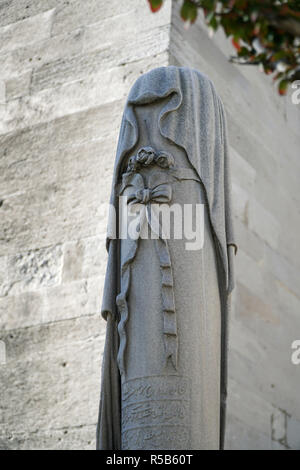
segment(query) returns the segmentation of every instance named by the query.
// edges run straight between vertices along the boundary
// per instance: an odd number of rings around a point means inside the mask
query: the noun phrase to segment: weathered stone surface
[[[107,255],[105,245],[105,233],[103,237],[93,237],[73,242],[66,243],[64,247],[64,256],[63,279],[64,282],[68,282],[73,280],[89,278],[90,277],[103,274],[106,265]]]
[[[141,61],[126,65],[113,68],[76,82],[68,83],[57,88],[43,90],[39,93],[21,99],[8,102],[6,106],[0,108],[0,134],[4,134],[12,131],[16,129],[27,127],[29,122],[33,125],[87,109],[93,107],[120,99],[125,99],[126,92],[130,87],[136,76],[152,68],[154,60],[150,57]],[[167,52],[159,54],[156,58],[156,62],[157,66],[166,64]]]
[[[109,3],[105,2],[99,2],[96,0],[85,0],[84,5],[78,0],[72,0],[57,8],[54,21],[53,30],[53,34],[58,34],[64,31],[70,31],[84,24],[92,24],[114,16],[118,17],[125,13],[130,13],[138,21],[145,21],[145,17],[150,19],[151,13],[147,4],[145,5],[143,1],[129,0],[124,3],[117,0],[111,0]],[[164,16],[170,19],[171,2],[167,0],[163,8],[159,13],[160,16]]]
[[[41,67],[48,62],[57,60],[63,57],[69,57],[74,54],[78,54],[82,51],[83,43],[83,29],[79,28],[71,32],[51,37],[35,43],[29,44],[23,43],[18,49],[0,54],[0,77],[3,79],[9,79],[11,76],[20,74],[26,70],[37,67]]]
[[[280,324],[280,319],[278,313],[273,310],[271,305],[257,296],[253,293],[245,286],[237,282],[237,286],[235,296],[235,312],[237,317],[242,319],[244,323],[248,323],[253,324],[253,316],[257,316],[261,319],[268,323],[277,325]]]
[[[110,178],[113,163],[112,140],[98,141],[67,149],[46,154],[44,159],[40,159],[19,164],[23,166],[24,191],[3,195],[3,203],[0,209],[2,214],[3,234],[0,251],[4,254],[8,252],[21,251],[39,246],[46,246],[66,241],[102,234],[106,225],[106,219],[102,204],[108,200],[111,186]],[[55,171],[47,173],[46,169],[51,157]],[[11,184],[18,186],[18,181],[14,174]],[[104,182],[99,186],[100,179],[104,177]],[[33,181],[37,182],[33,186]]]
[[[248,225],[248,221],[249,199],[249,195],[246,190],[242,188],[237,184],[233,182],[232,185],[232,189],[233,205],[234,215],[239,218],[240,221],[246,225]]]
[[[32,325],[36,325],[41,323],[43,319],[43,313],[45,310],[45,299],[44,295],[38,292],[26,292],[19,295],[13,295],[2,297],[0,299],[0,330],[7,330],[17,328],[25,328]]]
[[[34,16],[0,28],[0,52],[3,52],[16,49],[26,43],[28,43],[40,41],[50,36],[53,18],[54,10],[52,9],[48,11]]]
[[[236,270],[237,278],[241,284],[242,284],[253,292],[258,293],[263,293],[264,286],[263,283],[263,276],[262,272],[258,268],[258,264],[249,256],[240,249],[239,251],[239,255],[236,259]]]
[[[254,191],[254,187],[256,179],[256,172],[254,168],[232,147],[230,149],[231,160],[232,176],[232,181],[239,185],[252,195],[253,195]]]
[[[7,364],[0,367],[0,387],[2,399],[0,406],[0,417],[1,429],[5,429],[6,435],[17,433],[39,433],[44,430],[72,428],[77,423],[81,425],[94,425],[97,416],[99,393],[99,376],[104,337],[104,321],[97,315],[63,322],[57,322],[49,325],[11,331],[1,335],[7,345]],[[76,419],[74,423],[74,412]]]
[[[119,42],[113,46],[107,47],[102,47],[98,50],[90,52],[85,52],[80,55],[73,56],[69,59],[60,59],[52,63],[51,62],[34,71],[32,80],[31,89],[32,93],[37,93],[43,89],[57,87],[65,83],[82,79],[101,72],[106,69],[117,66],[131,63],[153,55],[157,55],[163,52],[168,48],[169,38],[169,25],[161,28],[144,32],[139,35],[139,41],[137,42],[135,37],[131,38],[127,36],[126,47],[124,47],[124,41],[120,38]],[[100,83],[102,79],[99,77]]]
[[[298,268],[286,260],[284,256],[268,247],[266,247],[265,254],[266,264],[268,269],[272,274],[275,277],[284,284],[296,294],[296,296],[300,297],[298,277]]]
[[[16,166],[20,163],[26,164],[39,159],[43,156],[56,149],[60,150],[69,147],[74,147],[93,140],[103,140],[109,135],[113,138],[117,132],[118,126],[121,120],[121,116],[123,101],[113,102],[59,118],[47,123],[40,124],[36,126],[30,126],[24,129],[5,135],[0,136],[1,151],[1,170],[0,174],[1,180],[1,186],[8,188],[17,173],[17,178],[22,178],[23,185],[26,179],[28,185],[28,178],[23,178],[24,168],[19,173]],[[15,184],[15,189],[11,189],[14,193],[18,189]],[[115,142],[112,142],[110,146],[115,147]]]
[[[40,13],[45,12],[57,6],[57,0],[35,0],[32,2],[28,2],[28,0],[2,0],[0,4],[0,25],[3,26],[9,24],[15,23],[26,18],[34,16]]]
[[[0,450],[83,450],[95,450],[95,430],[96,424],[92,425],[82,425],[59,429],[46,429],[34,433],[26,432],[22,433],[16,432],[0,434]]]
[[[101,21],[87,25],[85,28],[83,50],[89,52],[93,50],[112,48],[112,51],[115,50],[116,45],[120,45],[123,41],[123,47],[128,45],[135,37],[136,43],[140,42],[144,32],[160,28],[165,25],[170,25],[169,6],[165,2],[165,8],[156,15],[151,14],[146,10],[143,2],[137,2],[134,6],[134,10],[130,10],[114,16],[110,16],[106,18],[101,18]],[[120,30],[120,24],[123,24]]]
[[[43,291],[28,292],[18,295],[11,295],[0,298],[0,314],[1,312],[0,327],[5,330],[8,330],[53,322],[96,313],[100,315],[101,295],[103,289],[104,275],[101,275],[66,283],[51,287]]]
[[[271,444],[269,436],[260,432],[260,430],[255,427],[252,427],[239,420],[239,418],[229,414],[228,419],[228,432],[226,440],[226,449],[231,450],[271,450]]]
[[[287,444],[289,448],[297,450],[300,450],[300,420],[297,420],[291,417],[287,417]]]
[[[59,284],[61,280],[62,262],[62,251],[61,246],[55,246],[37,250],[33,250],[26,253],[21,253],[7,257],[7,268],[6,289],[4,289],[4,295],[9,295],[18,294],[27,291],[32,291]]]
[[[271,419],[274,409],[270,403],[257,393],[251,392],[240,384],[233,380],[229,380],[229,396],[228,405],[231,411],[231,414],[248,428],[258,429],[260,433],[264,434],[266,436],[270,436],[271,423]],[[242,436],[240,439],[240,444],[243,445],[242,440]]]
[[[31,76],[32,72],[30,70],[20,75],[7,80],[5,83],[5,100],[6,102],[10,100],[19,98],[29,93],[30,86],[31,82]]]
[[[257,262],[262,262],[264,257],[264,242],[253,233],[249,229],[248,227],[237,218],[235,220],[235,229],[236,237],[239,242],[239,246],[246,254],[252,258]],[[247,221],[247,216],[243,219]]]
[[[278,220],[269,212],[257,201],[253,198],[249,205],[248,214],[249,228],[255,233],[259,236],[271,246],[275,251],[278,246],[278,240],[280,228]]]
[[[286,446],[287,446],[287,420],[288,418],[287,413],[282,410],[278,409],[274,409],[271,416],[271,426],[272,432],[271,436],[273,441],[281,445]]]

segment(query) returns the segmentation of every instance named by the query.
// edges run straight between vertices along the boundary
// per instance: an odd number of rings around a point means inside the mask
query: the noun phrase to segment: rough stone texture
[[[128,90],[140,74],[154,67],[171,64],[192,66],[207,74],[214,82],[227,110],[232,157],[232,167],[235,201],[236,235],[240,247],[236,269],[237,283],[231,327],[227,449],[300,449],[299,435],[300,409],[299,403],[300,367],[291,364],[292,342],[300,338],[299,239],[300,215],[299,170],[300,120],[299,105],[292,105],[290,97],[278,97],[269,79],[255,69],[234,66],[227,61],[233,46],[219,33],[210,39],[200,17],[189,30],[184,30],[175,1],[171,22],[170,1],[155,15],[150,13],[146,0],[113,1],[93,0],[1,0],[0,6],[0,275],[0,449],[92,449],[95,445],[95,432],[100,385],[100,366],[104,340],[105,325],[99,315],[106,257],[103,237],[106,227],[105,204],[109,197],[112,171],[121,116]]]

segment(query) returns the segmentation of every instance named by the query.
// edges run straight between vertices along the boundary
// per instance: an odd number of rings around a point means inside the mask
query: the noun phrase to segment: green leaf
[[[287,91],[287,89],[289,82],[287,79],[284,79],[280,81],[278,86],[278,90],[280,95],[285,95]]]
[[[215,16],[213,16],[209,22],[209,26],[215,31],[217,30],[218,26],[218,22]]]
[[[196,5],[189,0],[184,0],[181,10],[180,14],[182,19],[185,21],[189,21],[192,23],[194,23],[197,17],[197,9]]]
[[[161,7],[163,3],[163,0],[148,0],[148,1],[150,5],[151,11],[154,12],[158,11]]]

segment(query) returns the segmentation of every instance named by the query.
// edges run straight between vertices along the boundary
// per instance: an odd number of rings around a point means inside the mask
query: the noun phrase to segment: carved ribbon
[[[164,182],[160,182],[160,178],[153,175],[158,184],[150,188],[144,187],[144,181],[141,175],[137,173],[133,175],[127,173],[123,175],[123,185],[121,192],[128,186],[133,186],[134,191],[129,194],[127,201],[128,205],[140,203],[144,206],[140,208],[139,218],[138,235],[136,240],[132,239],[128,240],[129,249],[121,267],[121,291],[117,298],[117,304],[120,314],[120,321],[118,327],[120,339],[120,345],[118,355],[118,364],[121,373],[125,373],[125,362],[124,358],[126,346],[126,325],[129,313],[128,308],[127,299],[130,283],[130,276],[131,264],[135,257],[138,247],[138,243],[144,220],[146,219],[151,229],[157,236],[154,241],[159,261],[161,273],[161,285],[163,320],[163,334],[165,350],[165,363],[170,359],[175,369],[177,369],[178,341],[177,334],[177,327],[174,294],[174,289],[172,268],[168,244],[163,232],[163,228],[159,222],[159,218],[155,214],[153,203],[167,203],[171,201],[172,195],[172,188],[170,184]]]

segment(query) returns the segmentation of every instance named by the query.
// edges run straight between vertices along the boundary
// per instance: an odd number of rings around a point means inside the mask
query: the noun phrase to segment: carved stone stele
[[[111,203],[116,210],[117,218],[110,216],[107,239],[108,259],[102,313],[107,322],[107,331],[102,373],[102,384],[97,439],[97,449],[177,449],[218,449],[223,446],[226,402],[228,303],[233,284],[233,255],[236,250],[232,225],[229,159],[225,116],[222,103],[209,79],[196,70],[171,66],[154,69],[139,77],[130,91],[123,115],[116,158],[112,188]],[[164,206],[181,213],[184,227],[189,220],[187,208],[193,209],[191,221],[197,227],[197,211],[201,204],[204,246],[194,248],[183,230],[183,237],[174,236],[178,226],[171,226],[167,237],[159,212]],[[135,237],[129,236],[129,222],[126,218],[126,237],[120,235],[120,228],[124,229],[124,213],[137,206]],[[119,206],[120,198],[125,200],[125,211]],[[113,223],[118,220],[117,233]]]

